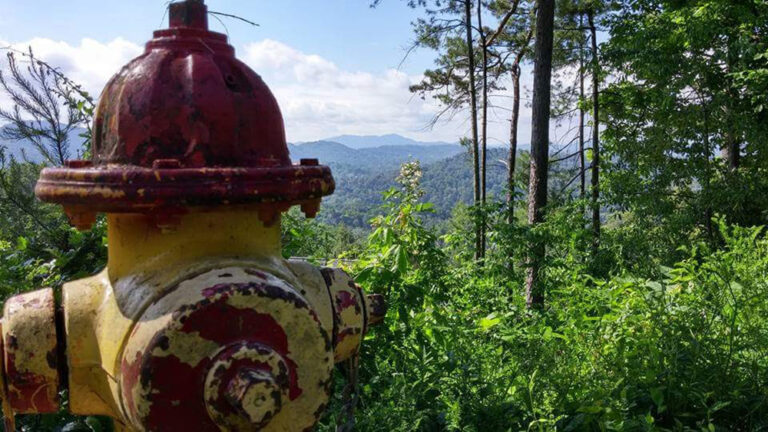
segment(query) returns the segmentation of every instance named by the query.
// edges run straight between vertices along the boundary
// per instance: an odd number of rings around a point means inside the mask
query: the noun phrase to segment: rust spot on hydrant
[[[35,191],[40,200],[61,204],[74,227],[90,229],[99,213],[106,213],[109,262],[101,274],[64,284],[59,305],[50,288],[8,299],[2,324],[0,388],[6,413],[38,413],[58,411],[60,390],[68,390],[71,413],[110,416],[126,431],[300,431],[313,429],[329,401],[334,363],[356,356],[368,326],[382,320],[386,309],[382,297],[367,296],[344,271],[282,258],[280,218],[291,206],[299,206],[307,217],[314,217],[320,209],[321,199],[335,190],[331,170],[314,159],[290,162],[281,113],[274,97],[259,76],[236,58],[226,36],[207,30],[207,9],[202,0],[187,0],[170,4],[170,29],[156,31],[143,54],[129,63],[110,80],[101,96],[94,121],[92,160],[70,160],[64,167],[43,169]]]
[[[55,311],[53,289],[44,289],[10,298],[5,304],[2,329],[5,381],[7,392],[7,401],[15,413],[55,413],[59,407],[59,384],[56,329],[55,324]]]

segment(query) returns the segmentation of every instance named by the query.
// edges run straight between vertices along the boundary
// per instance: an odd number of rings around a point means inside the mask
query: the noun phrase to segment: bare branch
[[[576,156],[580,154],[578,151],[560,158],[554,159],[550,159],[550,164],[561,162],[567,160]]]
[[[571,178],[559,192],[559,194],[561,194],[567,190],[573,183],[575,180],[581,176],[582,172],[585,172],[592,168],[591,163],[590,165],[585,167],[583,170],[579,169],[575,176]]]
[[[255,27],[259,27],[260,25],[259,24],[239,16],[225,13],[213,11],[208,11],[208,14],[215,16],[219,16],[223,17],[230,18],[242,21]]]
[[[31,50],[24,52],[9,47],[4,48],[7,52],[7,73],[0,72],[0,92],[4,92],[9,98],[13,107],[9,109],[0,109],[0,118],[9,123],[0,131],[0,135],[8,139],[29,143],[49,164],[62,165],[69,156],[69,134],[78,127],[85,127],[90,133],[90,121],[94,108],[93,101],[88,94],[66,77],[57,69],[36,58]],[[15,56],[19,52],[27,65],[23,67]]]
[[[510,0],[512,4],[510,9],[501,20],[497,29],[486,42],[485,45],[486,48],[492,44],[503,31],[510,18],[516,13],[519,4],[519,0]]]

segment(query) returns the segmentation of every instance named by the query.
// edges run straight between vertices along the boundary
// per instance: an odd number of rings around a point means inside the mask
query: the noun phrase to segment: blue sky
[[[233,44],[237,47],[245,42],[267,38],[277,40],[306,52],[331,59],[342,68],[372,72],[397,67],[411,38],[410,23],[419,14],[400,0],[387,0],[373,10],[365,0],[207,0],[210,10],[235,14],[259,23],[259,28],[229,19],[223,19]],[[35,0],[31,1],[1,0],[0,4],[3,14],[0,18],[0,40],[27,40],[37,37],[44,37],[76,44],[84,37],[104,41],[120,37],[136,43],[142,43],[148,39],[152,31],[167,25],[163,18],[166,2],[162,0],[110,1],[80,0]],[[403,70],[418,73],[431,64],[431,52],[418,52],[404,65]],[[225,33],[224,26],[211,18],[211,29]]]
[[[430,129],[424,127],[439,108],[431,99],[423,101],[409,93],[408,86],[417,82],[425,69],[431,66],[434,52],[418,50],[399,66],[412,37],[411,23],[421,13],[408,8],[403,0],[385,0],[374,10],[367,0],[206,0],[210,10],[235,14],[259,23],[257,28],[231,19],[223,19],[238,56],[261,75],[276,95],[284,115],[289,141],[309,141],[342,134],[379,135],[397,133],[417,139],[455,141],[469,132],[465,113],[461,114]],[[36,0],[28,1],[0,0],[0,46],[9,45],[22,49],[30,44],[36,53],[97,94],[111,75],[129,60],[140,53],[153,30],[167,26],[164,0],[105,1],[89,0]],[[491,113],[490,141],[501,144],[508,140],[507,114],[503,106]],[[523,108],[521,121],[520,142],[528,142],[529,134],[527,109]],[[220,23],[211,18],[211,29],[225,32]]]

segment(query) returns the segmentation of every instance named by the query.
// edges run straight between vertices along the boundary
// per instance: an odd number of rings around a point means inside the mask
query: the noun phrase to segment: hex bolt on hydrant
[[[297,204],[309,218],[317,213],[321,198],[334,192],[334,181],[329,168],[312,159],[293,165],[288,155],[282,117],[275,99],[260,77],[236,58],[226,36],[207,30],[207,9],[202,0],[188,0],[170,4],[170,29],[157,31],[144,52],[113,77],[101,95],[95,119],[91,161],[70,161],[64,168],[44,168],[35,191],[40,200],[61,204],[75,227],[88,229],[98,213],[106,213],[108,228],[108,266],[99,275],[65,284],[59,300],[50,288],[13,297],[6,303],[2,325],[2,390],[5,411],[20,414],[57,412],[61,390],[68,389],[70,412],[82,415],[102,415],[114,418],[118,431],[299,431],[313,428],[329,399],[334,364],[355,356],[368,326],[383,318],[385,306],[381,296],[366,296],[344,271],[281,258],[280,214]]]

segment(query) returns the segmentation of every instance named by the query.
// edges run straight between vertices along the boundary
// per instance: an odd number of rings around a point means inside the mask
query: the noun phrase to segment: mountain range
[[[320,163],[331,167],[336,183],[336,190],[334,194],[324,199],[319,219],[329,223],[343,223],[352,227],[366,227],[382,203],[383,192],[394,185],[401,163],[418,159],[423,169],[422,185],[425,191],[425,199],[435,205],[435,213],[431,219],[447,219],[456,203],[470,203],[472,199],[472,174],[470,157],[460,145],[441,142],[421,142],[397,135],[371,136],[358,136],[346,135],[325,140],[288,145],[291,159],[295,161],[304,158],[318,158]],[[500,160],[506,160],[507,150],[500,148],[489,148],[489,159],[488,178],[489,194],[499,196],[503,195],[507,169]],[[0,148],[5,148],[5,153],[20,160],[23,154],[28,161],[42,162],[42,156],[27,143],[0,139]],[[70,138],[72,150],[77,149],[82,139],[78,136],[82,131],[72,131]]]
[[[295,161],[304,158],[317,158],[321,164],[330,165],[335,171],[343,170],[347,173],[366,174],[396,169],[403,163],[409,160],[418,160],[424,163],[432,163],[455,155],[464,152],[460,145],[440,144],[431,145],[409,144],[398,144],[370,147],[352,148],[340,143],[328,140],[299,144],[289,144],[290,158]]]
[[[4,133],[5,127],[0,127],[0,150],[3,150],[4,154],[7,158],[12,157],[18,160],[27,160],[31,162],[40,163],[44,161],[43,157],[40,153],[30,142],[14,140],[4,137]],[[84,133],[86,129],[76,128],[69,132],[68,137],[69,144],[67,154],[67,159],[74,159],[81,147],[81,143],[85,141],[80,135]]]
[[[372,136],[344,135],[313,142],[288,144],[292,161],[297,161],[302,158],[318,158],[321,163],[349,164],[365,169],[384,169],[398,166],[407,159],[418,159],[424,162],[434,161],[460,153],[462,148],[457,144],[442,142],[422,142],[395,134]],[[27,142],[3,138],[4,127],[0,127],[0,148],[4,149],[7,156],[12,156],[18,159],[25,159],[35,162],[43,162],[43,157]],[[83,139],[80,134],[84,133],[85,129],[77,128],[69,133],[70,150],[72,158]]]
[[[429,142],[419,141],[396,134],[389,134],[385,135],[366,135],[362,136],[358,135],[344,135],[328,138],[324,140],[339,143],[354,149],[359,149],[386,146],[436,146],[457,145],[457,143],[439,142]]]
[[[351,227],[365,228],[369,226],[369,220],[380,212],[380,207],[383,203],[383,192],[396,185],[396,178],[399,172],[398,167],[361,174],[348,171],[343,167],[330,162],[336,185],[336,190],[333,195],[324,198],[318,218],[322,221],[334,224],[341,223]],[[468,153],[463,152],[429,163],[421,161],[422,173],[421,185],[425,193],[423,200],[434,204],[434,213],[427,218],[432,221],[445,220],[450,217],[453,209],[458,203],[471,204],[473,197],[473,178],[471,157]],[[489,196],[504,197],[507,175],[506,165],[500,160],[507,160],[508,150],[497,148],[493,148],[488,151],[487,183]]]

